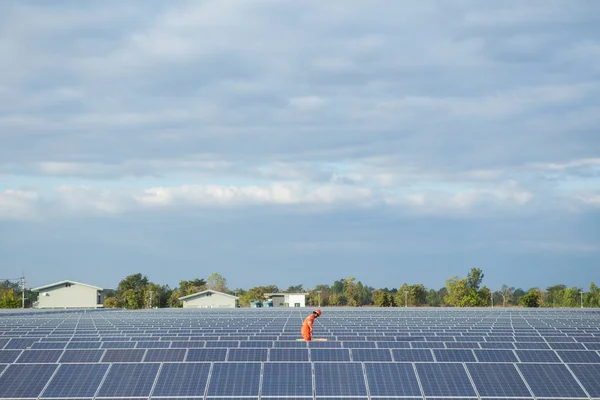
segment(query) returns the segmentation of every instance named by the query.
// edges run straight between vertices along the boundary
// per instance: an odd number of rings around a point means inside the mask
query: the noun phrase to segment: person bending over
[[[303,322],[301,330],[301,334],[304,340],[308,341],[312,341],[313,329],[313,323],[315,319],[321,315],[321,309],[317,309],[311,313]]]

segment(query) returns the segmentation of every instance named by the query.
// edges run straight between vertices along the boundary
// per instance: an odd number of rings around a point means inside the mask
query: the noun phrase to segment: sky
[[[592,281],[600,282],[600,7],[597,0],[546,0],[487,2],[464,0],[312,1],[254,0],[46,2],[40,1],[0,2],[0,279],[25,276],[28,288],[68,279],[112,289],[127,275],[141,273],[156,283],[178,286],[179,282],[220,273],[232,289],[274,284],[281,289],[300,284],[307,288],[352,276],[367,286],[397,288],[404,282],[439,289],[452,276],[464,277],[474,267],[484,270],[483,285],[498,289],[504,284],[525,289],[560,284],[587,288]]]

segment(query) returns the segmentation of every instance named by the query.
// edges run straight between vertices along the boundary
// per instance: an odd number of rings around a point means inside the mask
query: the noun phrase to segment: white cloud
[[[28,219],[35,218],[37,214],[37,208],[39,204],[40,198],[38,193],[34,191],[12,190],[6,190],[0,191],[0,219]]]

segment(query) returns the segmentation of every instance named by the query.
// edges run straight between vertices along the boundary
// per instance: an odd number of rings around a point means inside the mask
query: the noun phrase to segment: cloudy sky
[[[345,1],[219,0],[163,2],[164,1],[25,1],[0,3],[0,274],[0,278],[18,277],[24,271],[29,288],[69,278],[112,289],[128,274],[140,272],[156,283],[176,286],[179,281],[221,272],[232,289],[267,284],[312,286],[350,276],[374,287],[398,287],[405,282],[440,288],[450,276],[465,276],[471,267],[483,268],[487,286],[544,287],[557,283],[588,287],[592,280],[600,281],[600,3],[595,0],[469,1]]]

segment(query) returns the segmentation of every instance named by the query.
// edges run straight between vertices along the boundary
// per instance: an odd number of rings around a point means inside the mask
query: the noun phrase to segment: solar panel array
[[[81,311],[29,311],[0,313],[0,399],[287,399],[388,399],[397,398],[432,399],[600,399],[600,310],[469,309],[353,308],[326,308],[314,326],[315,337],[326,338],[322,343],[298,341],[301,323],[311,309],[269,309],[226,309],[117,311],[113,310]]]

